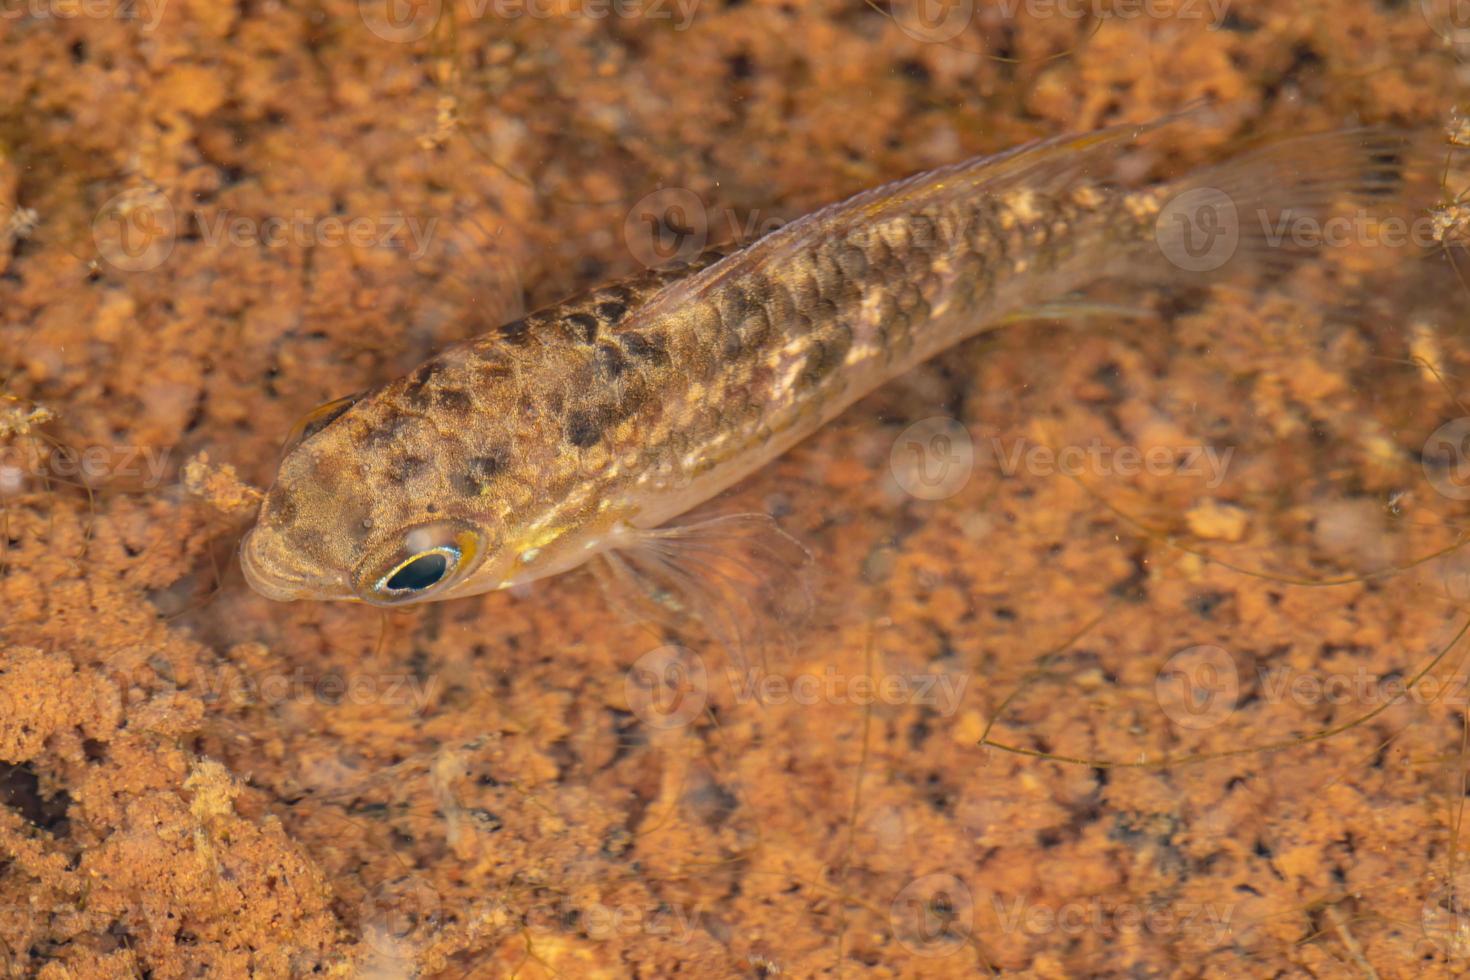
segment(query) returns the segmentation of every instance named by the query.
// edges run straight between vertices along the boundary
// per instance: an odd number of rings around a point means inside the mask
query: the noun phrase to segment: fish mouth
[[[289,550],[284,547],[279,535],[267,536],[260,527],[252,528],[242,539],[239,550],[240,564],[248,585],[256,592],[274,601],[289,602],[303,599],[328,598],[304,570],[293,566],[289,558]]]

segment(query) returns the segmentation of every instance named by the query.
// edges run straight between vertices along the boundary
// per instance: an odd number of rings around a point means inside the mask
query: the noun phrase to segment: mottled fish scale
[[[780,269],[753,268],[722,282],[675,315],[655,322],[635,314],[660,291],[739,252],[734,249],[712,249],[687,266],[646,272],[542,310],[440,354],[357,409],[363,450],[377,450],[386,479],[411,487],[408,499],[424,501],[446,494],[497,501],[499,519],[515,523],[543,499],[561,500],[559,519],[594,507],[625,488],[654,493],[688,486],[755,448],[789,445],[885,378],[980,326],[986,308],[1005,302],[1007,282],[1053,271],[1076,251],[1062,246],[1048,256],[1047,245],[1068,240],[1084,220],[1130,236],[1117,220],[1128,213],[1113,194],[1088,187],[1090,207],[1025,193],[889,217],[847,235],[819,240]],[[412,448],[382,448],[374,433],[395,430],[406,447],[423,442],[410,434],[428,426],[440,448],[432,461]],[[502,410],[506,388],[520,393],[509,417]]]

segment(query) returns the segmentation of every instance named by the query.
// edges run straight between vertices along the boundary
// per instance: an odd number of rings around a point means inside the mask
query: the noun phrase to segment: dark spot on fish
[[[604,343],[598,345],[595,356],[596,367],[599,375],[603,380],[612,380],[621,376],[627,370],[627,363],[621,352],[615,345]]]
[[[909,217],[907,230],[910,247],[917,251],[930,251],[936,249],[939,244],[939,238],[934,220],[923,214],[916,214]]]
[[[508,342],[514,344],[524,344],[528,338],[530,325],[526,319],[522,318],[503,325],[498,329],[499,336]]]
[[[649,399],[650,389],[645,385],[626,385],[619,390],[615,401],[601,409],[604,425],[610,425],[627,419],[647,403]]]
[[[597,318],[587,313],[574,313],[567,316],[567,321],[580,332],[584,341],[589,344],[594,342],[597,336],[599,325]]]
[[[787,333],[794,337],[802,337],[810,333],[815,328],[815,322],[812,317],[802,312],[796,312],[787,320]]]
[[[629,355],[659,365],[666,364],[668,359],[665,346],[661,338],[656,337],[646,337],[641,334],[629,331],[619,335],[619,340]]]
[[[868,260],[861,249],[851,244],[840,244],[837,249],[835,257],[836,263],[842,274],[848,281],[856,283],[866,276],[868,269]]]
[[[796,311],[802,313],[808,313],[822,297],[821,284],[815,276],[804,272],[799,272],[788,284],[791,301]]]
[[[404,389],[405,399],[416,408],[426,407],[425,389],[430,383],[442,366],[437,360],[430,360],[419,366],[409,377]]]
[[[812,341],[809,354],[800,376],[800,383],[807,385],[816,385],[832,375],[843,363],[852,342],[850,329],[838,323],[834,332],[823,339]]]
[[[465,472],[460,475],[459,482],[461,489],[468,494],[478,495],[486,489],[494,478],[505,471],[509,461],[509,453],[503,449],[495,449],[484,455],[471,457],[467,460]]]
[[[406,482],[425,470],[429,464],[425,458],[410,454],[395,455],[389,462],[386,471],[390,479],[397,483]]]
[[[721,321],[728,327],[734,327],[741,323],[758,308],[754,299],[747,290],[737,286],[728,290],[719,304],[719,313]]]
[[[594,413],[585,411],[575,411],[569,416],[567,426],[567,440],[579,448],[588,448],[602,439],[602,426],[599,418],[594,417]]]
[[[500,377],[507,376],[510,372],[509,362],[504,352],[493,344],[481,341],[476,343],[469,349],[472,356],[480,366],[480,373],[493,377]]]
[[[744,343],[749,347],[755,347],[765,342],[771,332],[771,319],[764,308],[756,307],[753,311],[740,325],[740,333]]]
[[[727,328],[721,333],[721,357],[727,361],[733,361],[739,358],[742,348],[741,339],[738,330]]]
[[[625,303],[613,301],[614,302],[604,302],[597,305],[596,309],[598,316],[610,324],[615,324],[627,313],[627,307]]]
[[[272,495],[266,508],[266,515],[272,522],[288,525],[295,524],[299,511],[293,496],[283,493],[278,495]]]
[[[531,392],[527,391],[520,395],[518,404],[524,417],[529,420],[539,417],[540,413],[540,408],[532,396]]]
[[[769,320],[764,308],[742,289],[731,294],[722,311],[722,321],[724,329],[719,339],[722,358],[727,361],[737,360],[745,351],[753,350],[763,341],[769,330]]]
[[[403,414],[392,413],[385,418],[382,423],[365,431],[361,440],[364,448],[375,450],[397,443],[411,423],[411,417]]]
[[[616,302],[627,304],[631,298],[629,291],[622,285],[614,284],[598,290],[594,295],[599,303]]]
[[[472,410],[473,401],[469,393],[461,389],[453,388],[441,388],[434,391],[434,399],[439,406],[451,412],[463,414],[467,414]]]

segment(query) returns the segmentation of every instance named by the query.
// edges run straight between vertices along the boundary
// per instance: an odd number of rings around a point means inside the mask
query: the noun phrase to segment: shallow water
[[[1050,4],[915,6],[735,4],[318,6],[88,5],[0,5],[0,204],[17,217],[0,255],[0,364],[11,426],[0,462],[0,976],[731,976],[1459,975],[1470,953],[1460,822],[1466,763],[1465,612],[1466,289],[1444,250],[1386,249],[1371,224],[1252,288],[1108,286],[1097,296],[1121,312],[1017,324],[966,343],[882,389],[716,503],[724,511],[767,511],[810,550],[814,609],[780,656],[742,672],[704,635],[667,633],[619,617],[584,571],[508,592],[396,611],[266,600],[245,588],[233,551],[291,424],[322,401],[401,375],[434,350],[584,288],[722,241],[748,237],[880,181],[1042,136],[1152,118],[1207,95],[1222,107],[1214,124],[1158,134],[1137,169],[1168,176],[1219,161],[1253,140],[1366,122],[1439,133],[1461,95],[1463,38],[1447,4],[1319,3],[1288,17],[1268,2],[1074,9]],[[18,432],[37,405],[56,418]]]

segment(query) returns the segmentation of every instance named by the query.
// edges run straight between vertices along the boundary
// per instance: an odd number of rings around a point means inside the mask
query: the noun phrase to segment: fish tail
[[[1272,278],[1328,248],[1353,245],[1420,246],[1414,227],[1424,223],[1435,194],[1438,162],[1432,141],[1421,134],[1382,128],[1355,128],[1280,140],[1194,173],[1167,186],[1154,225],[1154,239],[1160,252],[1176,269],[1192,273],[1254,271]]]

